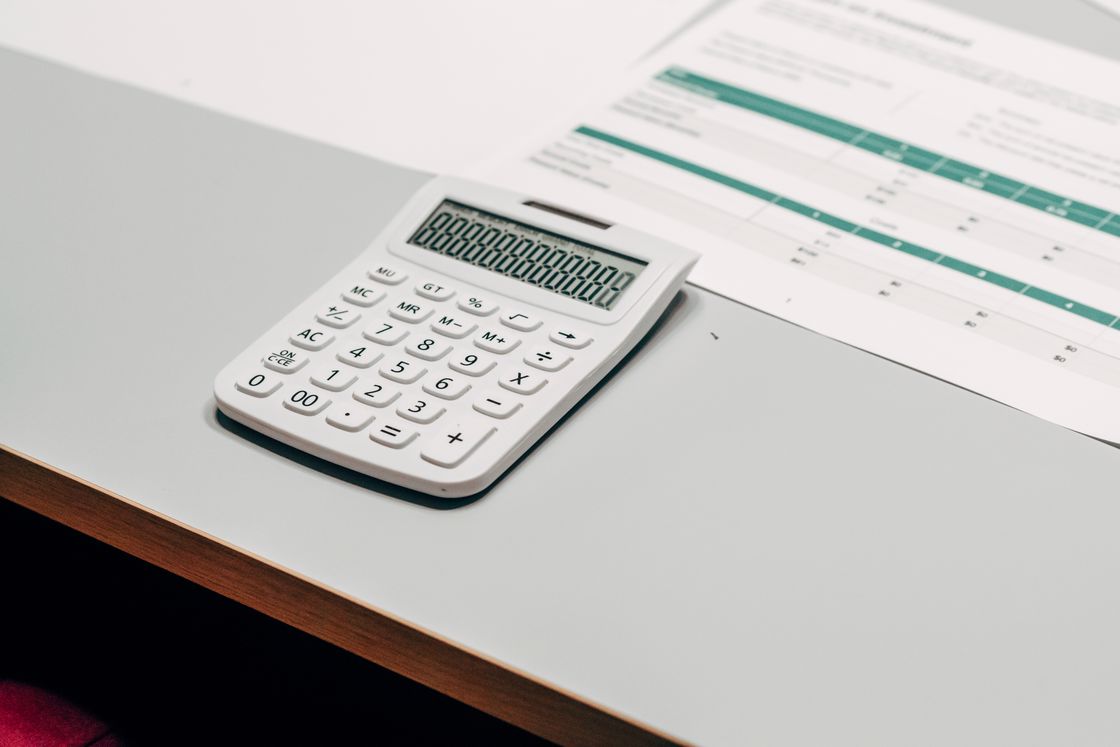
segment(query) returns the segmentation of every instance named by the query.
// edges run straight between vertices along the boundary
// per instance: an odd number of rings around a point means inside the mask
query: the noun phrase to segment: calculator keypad
[[[321,415],[327,426],[349,433],[366,432],[373,448],[403,449],[418,440],[420,457],[432,464],[452,469],[466,460],[505,423],[517,421],[518,415],[548,383],[548,375],[573,363],[573,353],[593,342],[587,331],[567,327],[538,331],[548,321],[523,308],[500,309],[496,299],[467,289],[451,287],[429,277],[420,277],[411,288],[401,287],[408,275],[401,267],[380,264],[368,270],[368,277],[336,291],[337,295],[317,309],[308,324],[292,331],[287,340],[261,358],[262,369],[246,372],[234,385],[248,396],[263,398],[281,390],[283,407],[304,416]],[[335,331],[355,328],[336,343]],[[306,367],[313,356],[316,364],[298,376],[291,375]],[[526,333],[537,333],[522,347]],[[387,294],[385,286],[397,286]]]

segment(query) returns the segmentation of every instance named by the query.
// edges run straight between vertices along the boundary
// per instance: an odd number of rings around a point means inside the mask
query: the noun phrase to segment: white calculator
[[[651,327],[684,282],[697,254],[638,231],[587,217],[504,190],[461,179],[439,177],[421,189],[364,252],[235,358],[215,379],[215,394],[220,411],[246,426],[316,456],[385,481],[443,498],[466,497],[487,488],[614,367]]]

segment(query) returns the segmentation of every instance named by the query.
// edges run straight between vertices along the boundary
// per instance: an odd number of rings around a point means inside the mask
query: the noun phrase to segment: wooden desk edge
[[[674,741],[668,735],[500,663],[315,582],[148,509],[136,503],[0,444],[0,496],[150,563],[207,588],[542,737],[565,744],[600,743],[662,743]]]

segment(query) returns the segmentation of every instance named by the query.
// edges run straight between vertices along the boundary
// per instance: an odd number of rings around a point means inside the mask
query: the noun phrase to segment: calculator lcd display
[[[425,220],[411,237],[408,243],[609,311],[646,266],[647,262],[575,240],[529,225],[449,200],[444,200]]]

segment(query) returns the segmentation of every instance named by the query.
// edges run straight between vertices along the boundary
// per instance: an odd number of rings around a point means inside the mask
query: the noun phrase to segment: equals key
[[[375,425],[369,433],[370,439],[380,444],[394,448],[401,448],[413,440],[419,434],[416,430],[409,427],[401,421],[390,420]]]

